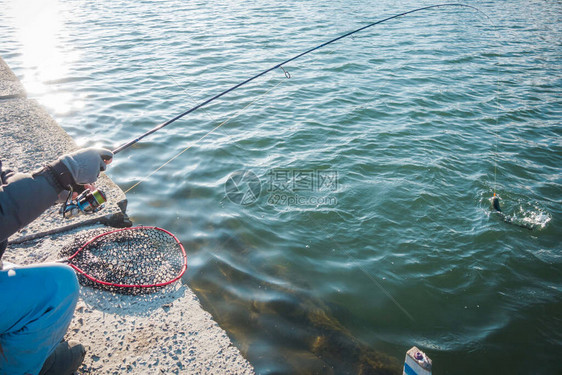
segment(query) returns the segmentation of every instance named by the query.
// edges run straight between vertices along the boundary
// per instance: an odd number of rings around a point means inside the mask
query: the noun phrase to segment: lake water
[[[375,26],[290,63],[191,114],[117,155],[107,174],[128,194],[128,213],[137,224],[162,226],[179,236],[188,251],[189,268],[184,279],[260,374],[398,373],[406,351],[415,344],[433,359],[435,374],[561,373],[562,349],[562,96],[562,3],[555,1],[472,1],[487,17],[469,8],[446,7],[420,12]],[[0,54],[22,80],[30,96],[40,101],[78,144],[114,148],[204,100],[296,54],[353,29],[431,2],[367,1],[120,1],[0,0]],[[507,224],[490,209],[490,198],[496,190],[505,213],[516,225]],[[181,155],[154,171],[182,151]]]

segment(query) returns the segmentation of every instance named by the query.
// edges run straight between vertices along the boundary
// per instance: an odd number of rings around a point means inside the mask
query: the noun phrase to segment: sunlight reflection
[[[74,50],[69,51],[70,47],[65,42],[67,31],[64,24],[63,2],[56,0],[13,0],[8,2],[6,10],[9,17],[13,23],[16,41],[21,45],[21,60],[23,71],[22,81],[29,95],[36,98],[56,114],[65,114],[81,104],[73,102],[72,95],[54,92],[52,85],[69,76],[69,64],[77,60],[79,53]]]

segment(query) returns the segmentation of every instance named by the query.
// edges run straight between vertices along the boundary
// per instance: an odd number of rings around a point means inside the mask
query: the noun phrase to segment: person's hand
[[[105,170],[107,165],[111,163],[114,154],[109,150],[101,148],[84,148],[62,156],[59,159],[67,168],[70,173],[75,184],[81,185],[90,184],[96,181],[100,172]]]

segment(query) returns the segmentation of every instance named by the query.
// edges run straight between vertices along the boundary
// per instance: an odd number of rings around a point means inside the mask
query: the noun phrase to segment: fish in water
[[[500,207],[499,198],[494,192],[494,196],[492,198],[492,205],[494,209],[498,212],[502,212],[501,208]]]
[[[503,213],[500,206],[499,197],[494,193],[493,197],[492,198],[492,206],[495,211],[499,214],[503,221],[509,224],[513,224],[522,228],[528,229],[529,230],[533,230],[534,228],[533,226],[515,221],[513,217],[507,216]]]

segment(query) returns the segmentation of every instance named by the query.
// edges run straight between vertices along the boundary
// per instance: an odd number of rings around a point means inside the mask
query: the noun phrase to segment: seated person
[[[8,237],[24,227],[38,217],[71,187],[93,183],[114,157],[111,151],[103,149],[86,148],[63,156],[53,163],[30,174],[14,172],[10,170],[3,171],[0,161],[0,375],[21,375],[26,374],[39,375],[71,375],[81,364],[85,355],[85,347],[74,341],[62,341],[72,319],[78,298],[79,285],[73,269],[67,265],[51,263],[25,266],[3,267],[1,258],[7,245]]]

